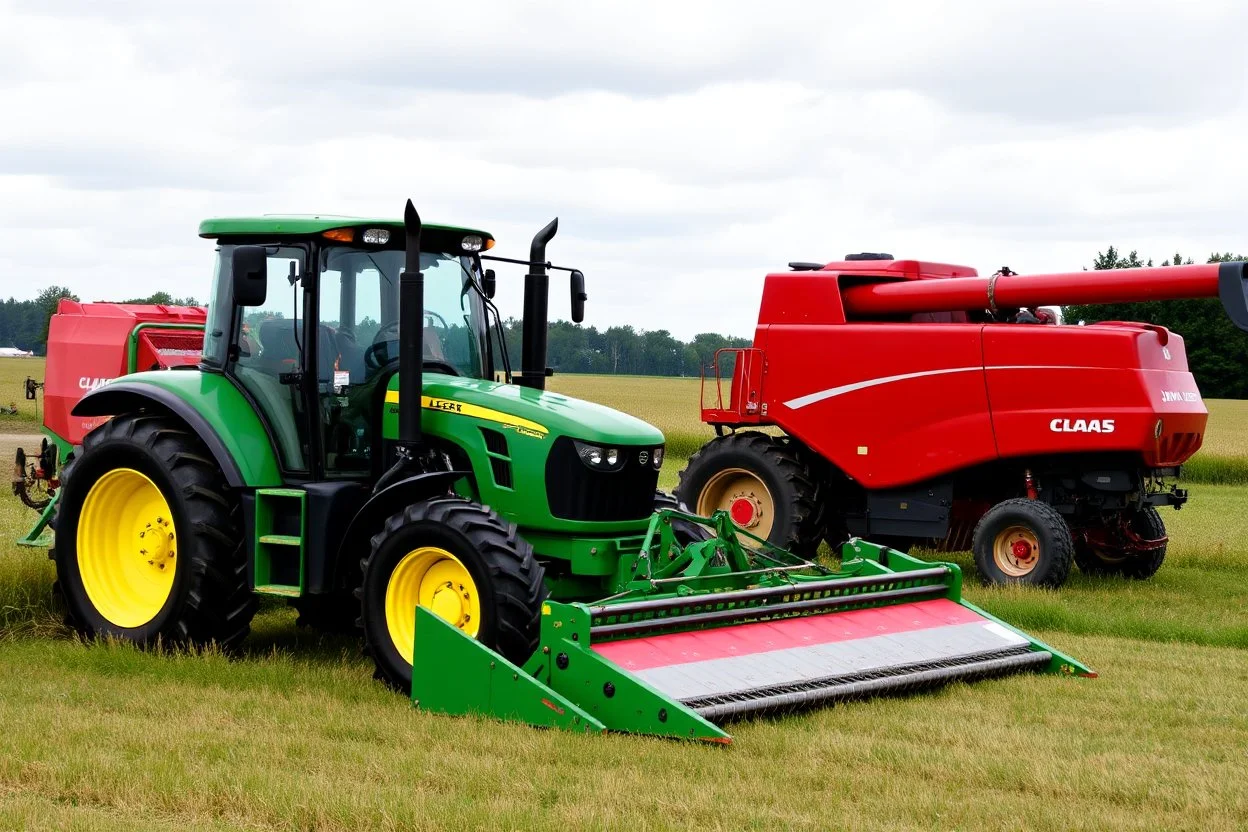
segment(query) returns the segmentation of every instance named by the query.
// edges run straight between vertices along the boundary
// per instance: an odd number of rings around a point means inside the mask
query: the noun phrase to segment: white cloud
[[[795,259],[832,259],[855,249],[1029,272],[1079,269],[1109,243],[1151,256],[1245,248],[1247,164],[1240,148],[1248,127],[1241,39],[1248,13],[1238,2],[1070,2],[1037,4],[880,2],[867,5],[772,3],[369,3],[215,3],[211,7],[134,0],[104,4],[0,2],[0,279],[0,295],[31,296],[47,285],[66,284],[91,299],[165,290],[207,296],[210,244],[195,237],[198,220],[210,215],[279,212],[395,214],[410,195],[427,219],[483,226],[497,234],[501,254],[524,254],[531,234],[555,214],[562,219],[550,256],[585,270],[591,298],[586,323],[666,328],[685,338],[707,329],[750,334],[765,273]],[[503,313],[519,314],[519,273],[499,273]],[[566,295],[555,290],[551,313],[566,314]]]

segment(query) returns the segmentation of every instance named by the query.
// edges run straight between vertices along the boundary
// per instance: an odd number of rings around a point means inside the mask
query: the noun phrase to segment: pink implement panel
[[[979,615],[946,598],[895,606],[866,609],[662,635],[595,645],[593,650],[624,668],[633,671],[664,666],[826,644],[950,625],[984,621]]]

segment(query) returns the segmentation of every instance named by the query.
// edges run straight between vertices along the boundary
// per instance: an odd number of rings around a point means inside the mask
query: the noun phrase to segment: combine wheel
[[[120,415],[85,436],[83,452],[65,469],[63,490],[55,518],[57,585],[68,609],[68,623],[86,638],[105,635],[141,643],[236,646],[246,635],[257,605],[249,587],[241,526],[241,507],[203,443],[176,421],[152,415]]]
[[[414,504],[391,516],[372,540],[371,554],[362,561],[363,583],[359,590],[366,651],[375,661],[377,677],[405,693],[411,690],[416,607],[424,606],[516,664],[523,664],[537,647],[541,605],[546,595],[543,567],[536,561],[531,546],[518,535],[516,528],[488,508],[457,497],[440,497]]]
[[[1003,501],[992,507],[979,522],[973,535],[972,548],[981,579],[986,584],[1023,583],[1054,588],[1064,584],[1071,568],[1074,546],[1070,530],[1059,512],[1047,503],[1023,498]]]
[[[1123,525],[1115,529],[1098,529],[1081,536],[1076,542],[1074,558],[1081,571],[1090,575],[1120,575],[1141,580],[1150,578],[1159,570],[1166,556],[1167,538],[1165,525],[1156,508],[1149,506],[1122,516]]]
[[[688,466],[680,474],[676,497],[696,514],[706,517],[719,508],[728,511],[736,525],[773,544],[804,556],[813,556],[822,537],[815,482],[809,469],[792,449],[777,438],[749,430],[714,438],[691,457]]]

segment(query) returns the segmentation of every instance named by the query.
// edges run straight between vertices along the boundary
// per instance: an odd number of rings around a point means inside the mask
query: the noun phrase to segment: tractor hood
[[[554,436],[564,435],[587,441],[626,445],[659,445],[665,441],[662,433],[655,427],[630,415],[601,405],[558,394],[499,382],[433,373],[425,373],[422,400],[427,420],[429,410],[448,412],[499,422],[507,426]],[[395,404],[399,399],[397,376],[391,379],[386,399],[388,404]]]

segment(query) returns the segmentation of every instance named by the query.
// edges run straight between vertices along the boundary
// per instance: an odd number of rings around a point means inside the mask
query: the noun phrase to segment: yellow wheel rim
[[[121,628],[138,627],[151,621],[165,605],[171,593],[177,569],[177,535],[169,504],[157,486],[145,475],[132,469],[120,468],[108,472],[91,487],[83,504],[77,527],[77,562],[85,593],[97,612],[110,623]]]
[[[477,589],[466,567],[454,555],[439,547],[423,547],[407,553],[392,571],[386,590],[385,607],[387,624],[390,636],[400,655],[409,665],[413,660],[416,606],[423,606],[469,635],[476,638],[481,622],[480,602]]]
[[[729,468],[714,474],[698,495],[696,513],[707,518],[713,511],[722,509],[729,512],[735,524],[764,539],[770,535],[774,519],[774,501],[767,487],[757,475],[743,468]]]
[[[1021,577],[1030,573],[1038,563],[1041,551],[1038,539],[1034,532],[1028,527],[1017,525],[1001,530],[994,539],[993,555],[996,565],[1009,577]]]

